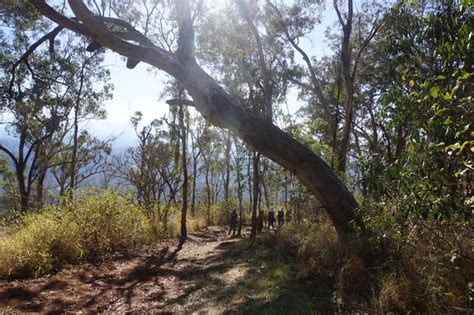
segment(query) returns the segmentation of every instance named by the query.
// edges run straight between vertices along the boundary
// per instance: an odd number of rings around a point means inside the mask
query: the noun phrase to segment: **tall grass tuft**
[[[130,198],[122,196],[112,191],[95,192],[91,191],[78,195],[74,201],[64,199],[60,206],[51,206],[43,208],[40,212],[22,216],[14,226],[8,226],[9,233],[0,237],[0,278],[13,278],[36,277],[60,268],[65,264],[77,263],[83,261],[96,261],[114,252],[127,252],[160,240],[158,235],[154,234],[152,225],[139,207],[131,202]]]

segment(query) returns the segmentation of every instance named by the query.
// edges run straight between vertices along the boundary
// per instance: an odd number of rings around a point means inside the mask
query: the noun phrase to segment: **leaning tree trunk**
[[[208,121],[216,126],[230,130],[247,143],[250,147],[276,162],[294,174],[315,196],[325,208],[335,227],[341,240],[346,241],[355,235],[350,222],[355,221],[363,229],[362,225],[355,214],[356,202],[353,196],[323,160],[309,149],[266,119],[257,117],[247,111],[211,77],[198,65],[194,57],[194,33],[189,2],[185,0],[176,0],[177,21],[179,27],[178,50],[173,53],[156,46],[147,38],[124,21],[93,15],[81,1],[69,0],[69,5],[77,19],[70,19],[56,11],[43,0],[30,0],[44,15],[63,26],[91,38],[96,42],[132,60],[143,61],[165,72],[179,80],[193,99],[195,107]],[[125,26],[124,31],[115,33],[107,27],[112,23]],[[130,43],[129,40],[138,41],[140,45]]]
[[[313,193],[326,209],[340,237],[344,239],[352,233],[350,222],[356,218],[354,211],[357,205],[353,196],[335,175],[328,165],[308,148],[297,141],[270,122],[265,119],[257,117],[246,111],[193,61],[187,61],[186,66],[187,71],[178,71],[176,75],[182,75],[183,83],[196,103],[196,107],[207,120],[217,126],[230,129],[254,149],[281,165],[296,175],[301,182]]]

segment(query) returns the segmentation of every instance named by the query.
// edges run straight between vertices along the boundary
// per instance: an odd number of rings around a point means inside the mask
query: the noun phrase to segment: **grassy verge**
[[[84,261],[95,261],[115,252],[126,252],[157,241],[153,226],[143,213],[140,208],[132,203],[129,198],[121,196],[114,192],[92,192],[80,195],[72,202],[65,199],[61,206],[46,207],[39,212],[17,217],[16,224],[10,224],[3,229],[8,230],[8,234],[0,236],[0,278],[14,278],[35,277],[59,269],[64,265]]]

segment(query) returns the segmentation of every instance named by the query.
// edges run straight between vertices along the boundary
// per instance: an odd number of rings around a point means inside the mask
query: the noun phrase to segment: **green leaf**
[[[452,97],[450,93],[448,92],[447,92],[443,95],[443,99],[445,100],[449,100],[453,98]]]
[[[409,80],[409,86],[412,87],[413,87],[415,83],[414,80],[410,79],[412,80]]]
[[[437,98],[439,93],[439,88],[437,87],[431,87],[430,90],[430,94],[433,98]]]
[[[470,77],[470,73],[466,72],[460,77],[459,76],[459,80],[466,80]]]

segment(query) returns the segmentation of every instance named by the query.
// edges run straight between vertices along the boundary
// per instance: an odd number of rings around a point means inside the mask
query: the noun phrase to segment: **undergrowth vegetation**
[[[364,269],[364,264],[338,243],[335,230],[327,220],[316,222],[305,221],[286,224],[276,233],[265,234],[264,241],[275,250],[281,259],[296,264],[298,278],[303,279],[317,278],[322,276],[332,278],[336,282],[333,302],[334,308],[340,310],[369,309],[375,313],[395,312],[400,313],[414,312],[433,313],[444,313],[464,309],[471,309],[472,305],[474,271],[470,223],[456,216],[450,218],[429,220],[412,217],[407,217],[402,221],[395,220],[393,216],[380,214],[371,216],[368,223],[375,234],[372,241],[379,249],[380,255],[378,263],[372,268]]]
[[[150,244],[157,240],[153,226],[140,209],[136,206],[126,197],[121,196],[114,192],[107,192],[82,194],[73,201],[63,199],[61,206],[48,206],[38,212],[16,217],[14,223],[10,223],[10,234],[0,238],[0,278],[38,276],[56,270],[65,264],[86,261],[94,261],[102,258],[108,254],[120,251],[128,251],[143,245]]]
[[[149,212],[145,211],[133,202],[131,197],[127,195],[121,195],[113,191],[91,191],[80,194],[72,201],[66,198],[62,199],[60,205],[43,207],[39,212],[22,215],[17,214],[3,220],[0,229],[0,278],[17,278],[36,277],[59,269],[67,264],[102,260],[114,253],[130,253],[144,246],[153,244],[170,237],[176,237],[179,233],[179,209],[167,209],[169,214],[165,220],[159,219],[155,216],[148,216]],[[206,222],[204,216],[197,212],[195,216],[188,219],[188,230],[192,232],[204,226]]]

